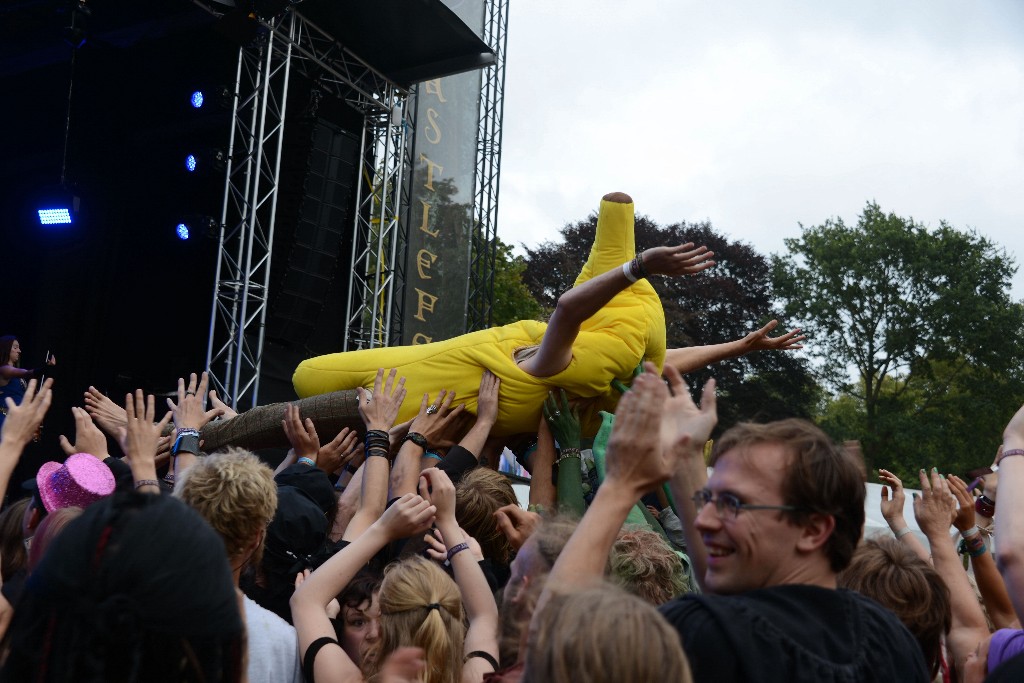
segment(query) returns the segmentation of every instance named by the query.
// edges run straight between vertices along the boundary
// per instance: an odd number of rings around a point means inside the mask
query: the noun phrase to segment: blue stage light
[[[185,163],[186,169],[190,172],[195,172],[197,165],[197,160],[195,156],[190,153],[186,158]]]
[[[197,90],[192,94],[191,99],[191,103],[193,107],[198,109],[202,107],[204,103],[204,95],[201,90]]]
[[[44,208],[37,211],[39,219],[40,225],[47,225],[72,224],[72,214],[70,209],[66,207],[59,208]]]
[[[179,239],[184,240],[189,240],[190,234],[189,227],[184,223],[179,223],[176,227],[176,232]]]

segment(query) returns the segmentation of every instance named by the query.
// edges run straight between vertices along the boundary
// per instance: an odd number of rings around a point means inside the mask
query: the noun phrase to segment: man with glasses
[[[683,596],[660,607],[662,614],[679,632],[697,681],[928,681],[924,660],[916,641],[891,613],[864,597],[836,587],[836,574],[848,565],[861,536],[864,522],[864,482],[858,465],[811,422],[793,419],[764,424],[741,423],[726,431],[716,442],[708,478],[702,448],[716,421],[713,384],[705,387],[701,408],[697,408],[678,374],[667,372],[674,396],[668,399],[661,428],[661,445],[673,466],[670,485],[682,519],[690,554],[703,594]]]

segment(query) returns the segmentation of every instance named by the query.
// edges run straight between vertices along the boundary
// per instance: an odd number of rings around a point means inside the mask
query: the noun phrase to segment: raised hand
[[[488,370],[484,370],[478,392],[477,420],[493,425],[497,418],[499,405],[500,383],[500,379]]]
[[[393,425],[406,395],[405,378],[401,377],[396,380],[397,369],[392,368],[389,372],[385,383],[383,367],[377,372],[372,393],[361,387],[357,389],[359,411],[368,430],[379,430],[388,431]]]
[[[311,419],[307,417],[304,422],[300,416],[300,412],[298,406],[294,404],[288,404],[285,409],[285,417],[282,421],[282,426],[289,441],[297,456],[309,458],[319,465],[317,458],[320,448],[319,438]]]
[[[101,460],[105,459],[108,455],[107,441],[103,433],[96,427],[87,411],[76,406],[71,408],[75,421],[75,441],[72,445],[65,435],[60,435],[59,443],[64,453],[68,456],[78,453],[88,453]]]
[[[915,494],[914,505],[914,512],[919,526],[931,542],[944,537],[948,542],[948,531],[956,514],[956,500],[951,494],[947,481],[933,468],[930,478],[923,468],[919,474],[921,486],[921,496]]]
[[[969,530],[976,525],[976,513],[974,499],[967,489],[967,484],[957,476],[950,474],[947,479],[948,485],[951,492],[957,501],[958,507],[955,517],[952,524],[961,532]]]
[[[90,386],[84,394],[85,408],[97,425],[108,435],[112,437],[119,443],[123,440],[126,418],[125,410],[94,387]]]
[[[210,403],[215,409],[219,409],[221,418],[225,419],[229,419],[237,416],[239,414],[232,407],[222,401],[219,397],[216,390],[212,389],[208,393]]]
[[[665,373],[672,396],[664,403],[664,416],[661,423],[661,443],[666,452],[691,453],[702,450],[717,422],[717,407],[715,389],[715,380],[711,379],[704,385],[701,397],[701,406],[697,406],[690,395],[689,388],[678,371],[674,367],[665,365]]]
[[[607,447],[605,485],[621,486],[630,492],[635,499],[668,480],[672,473],[672,464],[666,454],[659,433],[668,398],[668,390],[657,374],[654,365],[649,365],[648,371],[636,378],[630,391],[620,399],[616,412],[616,419]]]
[[[765,350],[794,350],[803,348],[802,341],[806,340],[806,336],[802,334],[799,328],[789,331],[778,337],[773,338],[768,336],[779,324],[778,320],[772,320],[763,327],[756,331],[750,333],[743,338],[742,343],[748,347],[750,351]]]
[[[444,537],[439,529],[436,529],[423,535],[423,539],[427,546],[426,551],[427,555],[432,559],[442,564],[447,560],[447,547],[444,541]],[[469,551],[477,562],[482,561],[484,557],[479,543],[463,529],[459,527],[465,542],[469,545]]]
[[[498,527],[507,537],[514,548],[518,550],[534,532],[541,522],[541,518],[539,514],[525,510],[514,504],[509,504],[498,509],[494,514]]]
[[[434,401],[430,402],[428,393],[423,395],[419,412],[412,422],[409,428],[410,432],[421,434],[432,447],[438,445],[442,435],[446,433],[451,423],[459,418],[464,408],[463,403],[452,409],[451,404],[455,397],[455,393],[442,389]]]
[[[455,522],[455,487],[448,475],[442,470],[435,468],[427,468],[421,473],[419,484],[420,496],[427,500],[435,507],[438,522]]]
[[[905,492],[901,480],[894,474],[888,470],[878,469],[879,480],[883,482],[881,493],[880,511],[884,519],[892,526],[892,522],[904,519]],[[890,499],[889,493],[891,488],[892,495]]]
[[[315,459],[319,467],[326,472],[340,473],[342,469],[355,459],[359,453],[361,445],[358,440],[358,433],[346,427],[337,434],[333,440],[321,446]]]
[[[144,488],[150,492],[159,493],[159,486],[156,482],[156,468],[155,459],[159,441],[164,426],[170,421],[173,411],[166,413],[160,422],[154,424],[155,416],[155,401],[153,395],[145,396],[142,390],[138,389],[135,393],[126,395],[125,406],[127,420],[124,440],[120,444],[131,468],[136,487],[140,489]],[[143,487],[140,482],[148,482]]]
[[[571,406],[564,390],[560,388],[558,396],[553,390],[549,393],[542,406],[542,411],[550,430],[558,443],[562,447],[579,447],[581,440],[581,430],[578,412],[575,406]]]
[[[714,252],[709,251],[705,246],[695,247],[692,242],[671,247],[667,246],[657,247],[645,250],[641,256],[644,268],[650,275],[682,276],[695,274],[714,266],[716,262],[712,260]]]
[[[396,540],[423,533],[433,524],[436,513],[436,507],[429,501],[414,493],[407,493],[388,507],[375,524],[380,526],[386,536],[389,540]]]
[[[204,409],[204,398],[206,394],[208,383],[208,374],[204,371],[198,379],[196,373],[191,373],[187,386],[183,378],[179,378],[177,392],[177,404],[168,398],[166,403],[172,412],[174,424],[176,430],[187,428],[199,430],[212,420],[221,414],[221,410],[215,407],[209,410]]]
[[[47,378],[37,392],[38,380],[30,379],[21,403],[17,405],[11,397],[6,398],[6,406],[7,414],[0,432],[0,441],[18,450],[19,456],[22,448],[35,438],[37,431],[43,420],[52,400],[52,378]]]

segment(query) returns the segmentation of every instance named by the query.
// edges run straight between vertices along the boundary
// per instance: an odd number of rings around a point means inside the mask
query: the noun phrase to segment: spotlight
[[[72,224],[72,219],[70,209],[66,208],[55,208],[37,209],[39,220],[41,225]]]
[[[204,95],[201,90],[197,90],[191,94],[191,103],[192,107],[198,109],[202,107],[204,103]]]
[[[71,192],[62,189],[55,191],[49,191],[41,197],[36,206],[36,211],[40,225],[70,225],[76,222],[80,207],[80,198]]]
[[[188,240],[190,236],[190,231],[188,225],[184,223],[179,223],[176,227],[176,232],[179,239],[184,240]]]
[[[182,240],[187,240],[191,237],[205,234],[208,237],[215,239],[218,237],[218,232],[219,224],[215,219],[208,215],[185,215],[181,219],[175,228],[178,238]]]
[[[195,156],[191,154],[188,154],[185,160],[185,164],[186,168],[189,172],[194,172],[197,167],[197,160]]]

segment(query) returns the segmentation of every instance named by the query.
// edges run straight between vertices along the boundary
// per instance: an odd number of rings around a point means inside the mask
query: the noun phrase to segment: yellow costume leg
[[[634,207],[632,199],[624,193],[615,192],[606,195],[601,200],[594,243],[587,261],[573,286],[576,286],[596,276],[618,267],[635,256],[634,223]]]

